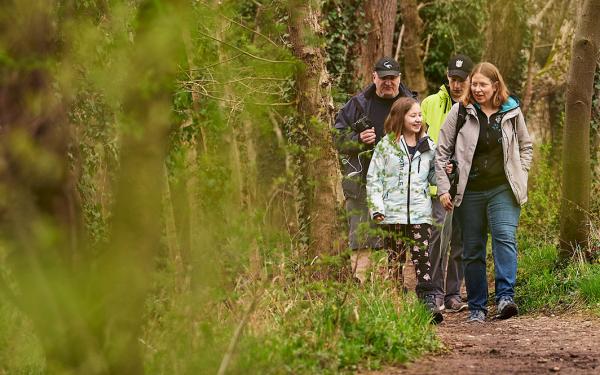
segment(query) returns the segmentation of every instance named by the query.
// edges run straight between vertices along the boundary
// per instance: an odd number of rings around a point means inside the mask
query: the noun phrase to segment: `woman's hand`
[[[441,204],[446,211],[449,211],[453,209],[453,205],[451,197],[449,193],[445,193],[441,195],[440,194],[439,200]]]

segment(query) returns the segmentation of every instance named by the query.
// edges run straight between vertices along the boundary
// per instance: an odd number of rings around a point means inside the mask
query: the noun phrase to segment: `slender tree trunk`
[[[523,108],[528,114],[528,128],[534,142],[541,143],[559,144],[562,140],[562,128],[557,133],[558,111],[550,111],[558,93],[559,97],[565,90],[574,33],[576,14],[560,10],[554,12],[553,18],[545,20],[554,27],[547,26],[551,31],[552,35],[545,33],[539,33],[539,44],[552,43],[552,47],[544,64],[539,69],[535,69],[535,63],[531,60],[532,70],[531,81],[527,81],[523,99]],[[529,92],[529,82],[531,87]],[[562,102],[557,105],[562,106]]]
[[[574,41],[567,85],[566,114],[563,147],[563,167],[560,234],[560,242],[561,256],[566,257],[572,255],[577,248],[586,249],[588,245],[590,194],[591,185],[590,176],[590,128],[591,106],[595,73],[600,45],[600,29],[597,25],[597,21],[600,16],[600,0],[585,0],[577,28]]]
[[[404,80],[411,89],[417,91],[422,100],[427,94],[427,82],[425,78],[423,62],[423,51],[421,45],[421,36],[423,29],[423,22],[418,13],[418,9],[416,0],[401,0],[401,10],[402,18],[405,28],[403,47],[404,57],[404,67],[405,75]]]
[[[526,30],[524,6],[520,0],[490,0],[488,3],[488,20],[485,35],[486,40],[485,49],[482,60],[490,62],[497,66],[505,80],[509,88],[514,90],[521,87],[520,56]]]
[[[321,34],[320,21],[320,10],[309,3],[298,0],[292,0],[290,4],[290,36],[295,56],[304,63],[297,75],[298,103],[298,113],[301,124],[297,125],[306,128],[309,146],[305,153],[306,157],[301,169],[308,183],[307,198],[308,215],[309,251],[310,256],[333,253],[338,235],[336,212],[336,200],[339,184],[337,159],[330,130],[332,105],[328,76],[325,65],[324,52],[320,45],[316,43],[315,37]]]
[[[367,33],[366,41],[359,46],[360,49],[357,68],[358,81],[365,85],[372,82],[372,77],[373,67],[376,61],[385,56],[393,57],[393,37],[397,11],[397,0],[365,0],[364,5],[365,17],[365,21],[370,27]]]
[[[535,54],[539,43],[540,25],[545,14],[553,4],[554,0],[549,0],[546,4],[536,16],[532,18],[530,23],[531,27],[531,33],[533,34],[533,38],[530,49],[527,67],[527,71],[525,87],[521,108],[525,117],[530,107],[533,91],[533,81],[536,68],[535,59]]]

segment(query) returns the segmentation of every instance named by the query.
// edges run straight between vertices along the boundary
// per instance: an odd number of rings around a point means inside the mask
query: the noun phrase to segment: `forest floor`
[[[525,374],[543,374],[547,373],[568,374],[600,374],[600,318],[578,314],[552,316],[536,315],[525,315],[506,320],[491,319],[483,323],[466,323],[467,312],[444,314],[445,321],[436,328],[445,348],[441,353],[427,354],[415,362],[404,366],[385,368],[378,371],[364,373],[371,375],[396,374]],[[490,311],[489,317],[493,316],[494,311]]]

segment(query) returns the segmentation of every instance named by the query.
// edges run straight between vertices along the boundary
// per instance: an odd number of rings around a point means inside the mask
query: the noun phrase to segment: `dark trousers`
[[[432,294],[433,290],[433,286],[431,280],[431,265],[429,257],[429,240],[431,232],[431,224],[387,224],[382,226],[386,234],[384,240],[384,246],[388,253],[388,266],[391,277],[399,281],[402,280],[402,266],[406,259],[406,251],[409,250],[411,254],[411,260],[415,267],[416,277],[416,293],[421,298],[428,294]]]
[[[460,290],[462,285],[463,275],[463,266],[462,261],[463,247],[461,230],[457,215],[453,215],[452,226],[452,231],[449,249],[441,249],[441,231],[446,213],[438,198],[434,197],[432,200],[432,215],[435,223],[432,229],[432,234],[430,240],[430,254],[432,269],[432,276],[436,298],[440,302],[449,303],[453,300],[461,301]]]

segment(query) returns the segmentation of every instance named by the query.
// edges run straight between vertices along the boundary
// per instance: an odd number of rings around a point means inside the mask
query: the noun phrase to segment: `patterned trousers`
[[[384,242],[384,247],[388,253],[388,269],[390,276],[399,282],[402,282],[402,266],[406,260],[406,250],[410,250],[411,256],[411,260],[414,265],[416,274],[416,292],[419,298],[432,293],[433,288],[431,276],[431,266],[429,254],[429,241],[432,226],[429,224],[387,224],[382,226],[385,233]]]

